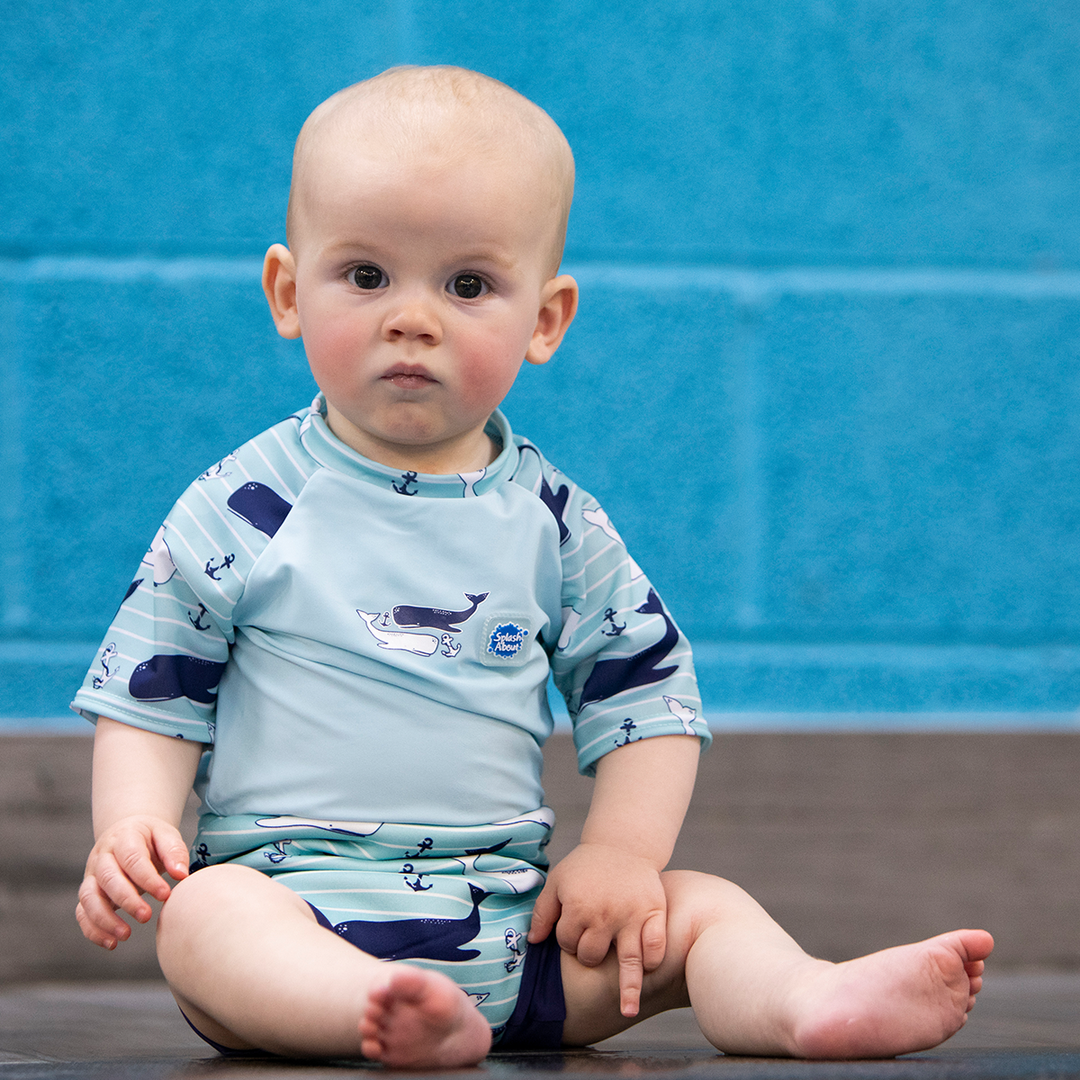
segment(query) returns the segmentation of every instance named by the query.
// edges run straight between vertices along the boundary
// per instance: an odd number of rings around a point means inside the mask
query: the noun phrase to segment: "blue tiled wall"
[[[566,262],[582,283],[582,312],[559,356],[544,368],[526,370],[506,405],[513,423],[599,496],[697,646],[709,713],[1075,714],[1080,696],[1080,11],[1071,0],[919,0],[903,5],[864,0],[562,2],[271,0],[252,3],[8,0],[0,6],[0,117],[6,164],[0,175],[0,313],[3,317],[0,539],[0,717],[60,716],[144,548],[183,484],[248,436],[311,398],[301,347],[276,337],[257,282],[263,249],[282,235],[292,140],[308,111],[333,90],[397,62],[456,62],[500,77],[543,105],[567,131],[580,168]]]

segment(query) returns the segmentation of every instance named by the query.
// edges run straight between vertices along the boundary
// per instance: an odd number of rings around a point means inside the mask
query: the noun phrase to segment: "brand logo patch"
[[[528,654],[527,646],[531,630],[530,620],[510,615],[492,615],[485,622],[481,648],[481,662],[490,666],[517,665],[522,664],[526,661]]]

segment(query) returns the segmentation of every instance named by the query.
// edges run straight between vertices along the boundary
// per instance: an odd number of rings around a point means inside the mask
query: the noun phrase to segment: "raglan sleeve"
[[[559,474],[547,480],[550,491],[565,487],[564,533],[561,549],[563,567],[562,630],[551,660],[554,682],[568,704],[580,771],[591,776],[598,759],[617,747],[648,737],[683,734],[698,738],[703,750],[712,740],[704,720],[690,646],[654,588],[630,554],[607,514],[590,495]]]
[[[210,744],[214,741],[216,692],[234,639],[232,611],[243,592],[246,568],[251,565],[253,552],[245,550],[229,520],[226,488],[199,479],[180,497],[153,539],[103,640],[97,657],[72,703],[72,708],[94,722],[101,716],[169,736]]]

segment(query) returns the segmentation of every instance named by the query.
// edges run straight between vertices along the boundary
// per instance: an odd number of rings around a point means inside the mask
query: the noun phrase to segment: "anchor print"
[[[413,892],[426,891],[432,889],[434,884],[422,885],[422,878],[429,875],[422,873],[418,873],[411,863],[404,863],[400,874],[405,875],[405,883]],[[414,882],[408,880],[408,874],[416,874],[416,881]]]
[[[281,864],[288,856],[284,846],[293,842],[289,839],[283,840],[273,842],[274,852],[264,852],[264,856],[274,865]]]
[[[511,958],[504,962],[504,967],[507,973],[512,973],[522,962],[525,956],[526,946],[521,945],[525,937],[512,927],[505,930],[504,939],[506,947],[512,954]]]
[[[101,654],[100,661],[102,668],[102,675],[93,677],[92,684],[94,689],[100,689],[116,675],[117,667],[110,668],[110,662],[118,656],[118,652],[115,643],[109,643],[105,648]]]
[[[235,560],[235,554],[228,554],[224,559],[220,565],[214,567],[212,559],[207,561],[205,566],[204,573],[213,580],[219,581],[218,572],[230,568]]]
[[[628,717],[619,728],[625,733],[625,738],[621,742],[616,739],[615,747],[620,747],[625,746],[633,742],[640,741],[640,735],[637,739],[631,738],[631,732],[636,729],[637,725]]]
[[[409,859],[423,858],[428,856],[424,854],[433,848],[433,842],[431,838],[423,838],[419,845],[416,853],[405,853],[404,858]]]
[[[416,484],[418,474],[414,471],[406,471],[401,474],[402,484],[392,483],[393,489],[398,493],[403,495],[412,496],[417,494],[417,490],[409,490],[410,485]]]
[[[609,623],[611,628],[600,630],[604,636],[613,637],[619,636],[626,628],[627,623],[617,624],[615,621],[616,612],[610,607],[604,612],[604,619]]]
[[[203,616],[207,614],[207,609],[204,604],[199,603],[199,612],[195,617],[190,610],[187,612],[189,621],[196,630],[203,631],[210,629],[210,623],[204,624],[202,621]]]

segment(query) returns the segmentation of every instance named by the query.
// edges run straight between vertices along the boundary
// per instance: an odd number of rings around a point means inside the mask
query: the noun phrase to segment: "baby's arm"
[[[666,898],[659,874],[668,863],[692,794],[700,748],[699,739],[682,734],[644,739],[616,749],[598,761],[593,795],[579,845],[552,870],[534,909],[529,937],[531,943],[545,939],[555,925],[560,947],[588,966],[598,966],[614,943],[620,963],[620,1005],[623,1016],[637,1015],[643,974],[658,967],[666,950]]]
[[[203,745],[154,733],[101,717],[96,725],[93,772],[93,811],[95,843],[88,860],[75,915],[86,938],[110,950],[131,935],[130,927],[117,913],[118,907],[143,924],[150,919],[153,910],[143,898],[144,892],[164,901],[172,890],[162,875],[163,870],[177,881],[188,875],[188,853],[178,828],[185,803],[194,781]]]

